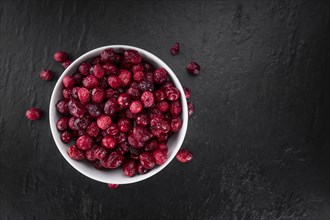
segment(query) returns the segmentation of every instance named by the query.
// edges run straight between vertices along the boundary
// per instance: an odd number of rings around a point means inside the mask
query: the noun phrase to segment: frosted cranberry
[[[118,144],[125,142],[127,139],[127,137],[125,133],[120,132],[119,134],[114,136],[115,140],[116,138],[117,143],[120,143]]]
[[[199,64],[196,63],[196,62],[192,62],[187,65],[187,69],[188,73],[192,74],[193,75],[198,75],[200,72],[200,68]]]
[[[57,62],[58,62],[62,63],[68,59],[68,55],[67,53],[62,51],[60,51],[56,52],[53,56],[54,60]]]
[[[117,101],[115,98],[111,98],[105,103],[104,108],[104,113],[110,116],[113,116],[117,110],[118,106]]]
[[[92,102],[95,103],[99,103],[103,102],[103,101],[105,97],[105,91],[102,89],[98,87],[97,87],[93,89],[92,92]]]
[[[118,104],[124,108],[128,108],[131,102],[131,97],[126,93],[122,93],[122,95],[121,93],[117,99]]]
[[[140,99],[141,95],[141,92],[137,89],[131,87],[131,89],[130,87],[127,91],[127,95],[128,93],[132,98],[132,99],[136,100]]]
[[[181,162],[184,163],[191,161],[193,157],[193,155],[189,150],[185,149],[181,149],[181,151],[180,149],[176,155],[176,159]]]
[[[143,167],[141,163],[140,162],[137,166],[137,169],[138,173],[142,175],[143,174],[147,173],[149,170]]]
[[[127,177],[131,177],[135,176],[135,175],[137,171],[137,166],[135,161],[131,160],[126,160],[128,161],[125,161],[123,165],[123,169],[124,175],[129,176]]]
[[[80,74],[85,76],[89,75],[91,66],[88,62],[84,62],[80,64],[78,68],[78,70],[80,73]]]
[[[105,130],[109,127],[112,122],[111,118],[109,116],[105,115],[102,115],[98,117],[97,120],[97,124],[100,129]]]
[[[131,83],[132,79],[132,74],[131,72],[127,70],[121,69],[119,72],[119,73],[118,77],[120,78],[122,87],[126,87]]]
[[[139,89],[142,91],[152,91],[154,90],[154,86],[153,82],[150,81],[146,79],[144,79],[140,82],[139,83]]]
[[[159,68],[157,69],[156,69],[153,75],[153,76],[155,83],[160,84],[164,83],[167,79],[168,75],[167,71],[163,68]]]
[[[146,72],[145,74],[145,78],[151,82],[154,83],[155,82],[154,78],[154,74],[151,72]]]
[[[108,80],[108,83],[110,86],[111,87],[115,89],[116,89],[120,87],[121,87],[121,81],[119,77],[117,76],[112,75],[110,76],[109,76],[107,80]]]
[[[64,90],[63,88],[62,94],[65,100],[66,99],[67,100],[71,98],[72,96],[72,90],[67,88],[65,88]]]
[[[93,165],[96,169],[100,170],[104,168],[101,164],[99,160],[96,160],[93,164]]]
[[[85,158],[84,152],[78,149],[76,146],[73,145],[69,147],[67,151],[68,154],[70,158],[74,159],[75,160],[81,160]]]
[[[86,135],[83,135],[79,137],[76,141],[76,145],[79,149],[83,150],[87,150],[91,148],[93,145],[93,140],[90,136]]]
[[[195,109],[193,103],[189,102],[187,102],[188,110],[188,115],[190,116],[194,113]]]
[[[129,135],[127,139],[129,144],[134,148],[138,148],[139,149],[144,147],[144,143],[135,139],[132,135]]]
[[[84,104],[88,103],[90,100],[90,94],[89,90],[83,87],[79,89],[78,92],[78,97],[81,103]]]
[[[143,64],[142,63],[138,63],[138,64],[132,66],[132,69],[131,69],[134,74],[137,72],[143,72],[144,70]]]
[[[143,65],[144,71],[149,72],[153,71],[154,67],[153,67],[151,63],[150,65],[150,63],[145,61],[144,63],[143,61]]]
[[[159,165],[160,165],[164,164],[167,160],[167,152],[166,150],[162,150],[158,149],[159,150],[155,150],[153,153],[153,155],[155,159],[156,164]]]
[[[136,123],[137,125],[146,126],[150,123],[150,117],[149,119],[148,115],[144,114],[139,114],[136,119]]]
[[[98,64],[94,65],[93,69],[93,73],[95,77],[99,79],[103,78],[103,77],[105,73],[105,71],[102,65],[101,64]]]
[[[90,103],[86,105],[85,106],[88,112],[91,116],[95,118],[102,114],[102,109],[100,105],[92,104]]]
[[[162,142],[160,143],[158,143],[158,149],[162,150],[166,150],[167,152],[168,148],[167,146],[166,143]]]
[[[175,118],[172,118],[170,125],[172,133],[173,132],[177,132],[181,129],[182,125],[182,121],[181,118],[177,117],[173,117]]]
[[[94,156],[95,151],[95,147],[91,147],[93,148],[88,149],[85,153],[86,158],[90,161],[95,161],[96,159],[95,154]]]
[[[39,76],[42,80],[48,81],[52,79],[53,77],[53,75],[51,71],[46,69],[42,71]]]
[[[152,137],[152,135],[146,127],[142,126],[137,126],[135,127],[134,128],[132,134],[135,139],[140,142],[145,142],[151,139]]]
[[[181,103],[179,101],[175,101],[171,103],[170,108],[170,112],[172,116],[177,116],[181,113],[182,109]]]
[[[105,156],[107,155],[107,150],[105,148],[101,147],[96,147],[94,151],[94,157],[98,159],[102,159],[106,157]]]
[[[65,61],[61,64],[64,69],[67,69],[72,63],[72,61],[71,60],[67,60]]]
[[[179,99],[180,95],[180,91],[177,88],[173,87],[169,87],[165,89],[165,95],[166,99],[171,100],[169,101],[174,101]]]
[[[144,73],[141,71],[136,71],[138,72],[134,72],[133,78],[136,82],[140,82],[144,77]]]
[[[130,105],[130,111],[133,113],[138,113],[142,111],[143,107],[142,103],[140,102],[142,101],[133,101]]]
[[[124,60],[129,63],[133,64],[137,64],[141,62],[142,60],[142,58],[138,52],[134,50],[126,50],[124,53]]]
[[[71,88],[75,85],[75,81],[73,77],[68,75],[66,77],[65,75],[62,81],[65,88]]]
[[[143,152],[145,153],[141,153],[139,158],[140,160],[141,165],[145,168],[148,169],[152,169],[155,165],[155,160],[152,154],[150,153]]]
[[[40,109],[36,108],[30,108],[26,111],[25,116],[26,118],[30,120],[36,120],[40,119],[40,118],[42,115],[42,111]]]
[[[120,130],[120,131],[125,133],[129,131],[132,127],[132,123],[130,119],[126,118],[121,118],[117,121],[119,122],[117,123]]]
[[[68,102],[64,100],[59,100],[56,105],[56,107],[57,111],[63,114],[65,114],[69,113],[68,104]]]
[[[115,189],[119,187],[119,184],[113,184],[109,183],[108,186],[109,188],[114,189]]]
[[[117,168],[122,164],[124,157],[117,151],[113,151],[109,156],[106,162],[106,164],[109,169],[113,169]]]
[[[87,126],[86,130],[86,133],[90,136],[95,138],[96,137],[100,134],[100,131],[98,127],[96,122],[92,122]]]
[[[161,112],[165,112],[168,111],[169,107],[169,105],[167,101],[162,101],[158,103],[157,102],[157,107]]]
[[[59,131],[64,131],[68,129],[68,124],[69,118],[65,117],[60,118],[57,122],[56,125],[56,126]]]
[[[152,151],[151,152],[157,149],[158,148],[158,144],[156,140],[148,140],[150,141],[146,142],[144,150],[148,152],[148,151]]]
[[[106,62],[112,63],[115,62],[116,58],[116,54],[114,50],[112,49],[107,49],[103,51],[102,51],[100,55],[101,61]]]
[[[99,64],[103,63],[102,62],[100,57],[95,57],[94,59],[93,57],[92,64],[94,65]]]
[[[115,138],[109,136],[105,136],[102,140],[102,145],[107,148],[111,149],[115,148],[116,144],[117,143]]]
[[[117,125],[118,124],[112,123],[107,129],[106,131],[107,135],[114,136],[118,134],[119,133],[119,129]]]
[[[182,89],[184,89],[184,93],[187,100],[188,99],[191,97],[191,92],[189,88],[185,87]]]
[[[72,116],[80,118],[84,116],[86,110],[82,104],[75,100],[71,99],[68,104],[68,108],[70,113]]]
[[[179,53],[180,47],[179,43],[177,42],[171,47],[170,52],[172,55],[177,55]]]
[[[161,90],[156,90],[154,93],[155,100],[158,102],[160,102],[164,100],[165,98],[165,93]]]
[[[87,88],[88,89],[92,89],[98,86],[99,84],[99,82],[97,78],[93,75],[89,75],[85,77],[82,81],[83,86]]]
[[[143,92],[143,93],[141,97],[141,100],[143,104],[144,107],[146,108],[151,107],[154,103],[154,97],[153,93],[149,92],[150,91],[147,91]]]
[[[72,135],[69,131],[65,131],[61,133],[61,139],[63,143],[69,143],[72,139]]]
[[[77,101],[78,99],[78,92],[80,88],[81,87],[73,87],[72,90],[72,98],[76,99]]]

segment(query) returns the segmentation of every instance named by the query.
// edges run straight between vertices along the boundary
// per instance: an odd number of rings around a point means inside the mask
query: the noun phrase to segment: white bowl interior
[[[182,86],[173,71],[159,58],[147,51],[136,47],[124,45],[112,45],[98,48],[88,52],[78,58],[66,69],[58,80],[53,91],[50,102],[49,117],[51,131],[55,142],[62,155],[67,161],[70,164],[81,173],[88,177],[101,182],[119,184],[128,184],[144,180],[158,173],[170,163],[182,145],[187,130],[188,122],[188,114],[187,103]],[[56,127],[56,123],[60,116],[55,107],[57,101],[61,99],[63,87],[62,80],[64,76],[73,74],[77,69],[80,63],[95,57],[99,55],[103,50],[111,48],[118,52],[121,52],[128,49],[132,49],[138,51],[144,59],[152,64],[156,67],[162,67],[166,69],[175,85],[179,90],[181,94],[182,112],[181,116],[183,123],[181,130],[177,133],[171,136],[168,142],[168,160],[162,165],[156,167],[144,175],[137,175],[133,177],[128,177],[124,175],[121,168],[114,170],[98,170],[94,168],[92,164],[86,161],[77,161],[70,158],[67,153],[67,148],[73,143],[67,144],[63,143],[60,138],[60,134]]]

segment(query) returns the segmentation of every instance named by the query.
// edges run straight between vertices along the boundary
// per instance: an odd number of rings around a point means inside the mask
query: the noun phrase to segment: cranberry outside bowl
[[[124,45],[111,45],[98,48],[90,51],[84,54],[74,61],[63,73],[55,85],[50,102],[49,117],[51,132],[58,149],[67,162],[73,166],[77,170],[84,175],[90,178],[104,183],[123,184],[135,183],[146,179],[156,174],[166,167],[173,159],[180,148],[182,144],[186,134],[188,122],[188,114],[187,103],[182,85],[174,73],[169,66],[156,56],[145,50],[136,47]],[[117,52],[122,52],[125,50],[135,50],[139,52],[143,59],[153,64],[155,68],[161,67],[165,68],[176,87],[180,92],[180,99],[182,106],[181,118],[183,122],[182,127],[179,132],[176,133],[171,136],[168,141],[168,160],[163,164],[154,168],[147,173],[142,175],[136,175],[132,177],[125,176],[121,168],[113,170],[96,170],[93,165],[87,161],[77,161],[70,158],[67,152],[68,147],[74,143],[70,143],[66,144],[61,141],[60,134],[56,127],[56,122],[61,116],[57,111],[55,105],[62,97],[62,91],[64,87],[62,81],[65,75],[71,75],[77,71],[79,65],[83,62],[91,59],[99,55],[103,50],[111,48]]]

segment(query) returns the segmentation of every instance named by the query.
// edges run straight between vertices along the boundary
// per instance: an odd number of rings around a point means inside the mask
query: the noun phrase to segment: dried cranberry
[[[52,79],[53,77],[53,75],[51,71],[46,69],[42,71],[39,76],[42,80],[48,81]]]
[[[139,114],[136,119],[136,123],[137,125],[146,126],[150,123],[150,119],[147,114]]]
[[[100,55],[101,61],[106,62],[112,63],[116,61],[116,54],[114,50],[112,49],[104,49],[106,50],[102,51]]]
[[[141,95],[141,93],[138,89],[134,88],[130,87],[132,88],[130,88],[127,90],[127,94],[129,94],[132,98],[132,99],[136,100],[140,99]]]
[[[65,88],[64,90],[63,88],[62,94],[65,100],[66,98],[67,100],[71,98],[72,96],[72,90],[67,88]]]
[[[100,131],[98,127],[96,122],[92,122],[87,126],[86,131],[88,135],[95,138],[96,137],[100,134]]]
[[[65,131],[61,133],[61,139],[63,143],[69,143],[72,139],[72,135],[69,131]]]
[[[148,140],[150,141],[146,142],[145,147],[145,151],[151,151],[151,152],[157,149],[158,148],[158,144],[156,140]]]
[[[167,160],[167,152],[166,150],[162,150],[158,149],[159,150],[155,150],[153,153],[153,155],[155,159],[156,164],[159,165],[160,165],[164,164]]]
[[[134,138],[135,139],[140,142],[145,142],[151,139],[152,137],[152,135],[146,127],[142,126],[138,126],[134,127],[132,134]]]
[[[152,169],[155,165],[155,159],[151,153],[149,153],[143,152],[145,153],[141,153],[139,158],[140,160],[140,162],[143,167],[147,169]]]
[[[92,102],[95,103],[102,103],[105,97],[105,91],[102,89],[98,87],[97,87],[93,89],[92,92]]]
[[[191,92],[189,88],[185,87],[182,89],[184,89],[184,93],[187,100],[188,99],[191,97]]]
[[[185,149],[181,149],[181,151],[180,149],[176,155],[176,159],[181,162],[184,163],[189,162],[191,159],[192,161],[193,155],[189,150]]]
[[[161,142],[159,143],[158,144],[158,149],[162,150],[166,150],[167,152],[168,148],[166,144],[167,143]]]
[[[109,169],[113,169],[117,168],[122,164],[124,157],[117,151],[113,151],[109,156],[106,162],[106,164]]]
[[[129,143],[125,141],[125,142],[120,143],[119,149],[124,153],[121,154],[123,154],[129,151],[130,149]]]
[[[94,59],[93,57],[92,64],[94,65],[99,64],[103,63],[102,62],[100,57],[95,57]]]
[[[111,98],[105,103],[104,108],[104,113],[110,116],[113,116],[117,110],[118,106],[117,101],[115,98]]]
[[[143,64],[139,63],[137,64],[132,66],[131,71],[132,69],[133,74],[135,74],[137,72],[143,72],[144,70]]]
[[[56,52],[53,56],[54,60],[57,62],[58,62],[62,63],[68,59],[68,55],[67,53],[62,51],[60,51]]]
[[[131,120],[127,118],[121,118],[117,121],[119,122],[117,123],[120,130],[120,131],[125,133],[129,131],[130,131],[130,130],[132,126]]]
[[[118,78],[119,77],[121,81],[121,85],[122,87],[126,87],[131,83],[132,79],[132,74],[131,72],[127,70],[121,69],[119,72]]]
[[[132,135],[133,134],[129,135],[127,139],[128,139],[128,143],[134,148],[138,148],[139,149],[144,147],[144,143],[135,139]]]
[[[72,88],[75,84],[75,79],[71,76],[67,75],[66,77],[65,75],[62,81],[65,88]]]
[[[179,53],[180,47],[179,43],[177,42],[171,47],[170,52],[172,55],[177,55]]]
[[[153,83],[155,82],[154,78],[154,74],[151,72],[146,72],[145,75],[146,80],[147,80]]]
[[[78,92],[78,97],[81,103],[84,104],[88,103],[90,100],[90,94],[89,90],[83,87],[79,89]]]
[[[85,154],[86,158],[90,161],[95,161],[96,159],[95,155],[94,157],[95,147],[93,147],[91,148],[87,150],[86,150]]]
[[[128,108],[131,102],[131,97],[126,93],[122,93],[122,95],[121,93],[117,99],[118,104],[124,108]]]
[[[149,63],[145,61],[144,63],[143,61],[143,65],[144,71],[149,72],[153,71],[154,67],[153,68],[152,64]]]
[[[57,111],[63,114],[67,114],[69,113],[68,102],[64,100],[59,100],[56,105],[56,107]]]
[[[164,100],[165,98],[165,93],[161,90],[156,90],[154,93],[155,100],[158,102],[160,102]]]
[[[68,108],[70,113],[72,116],[80,118],[84,116],[86,110],[82,104],[77,101],[76,101],[72,99],[71,99],[68,104]]]
[[[109,85],[111,85],[109,86],[115,89],[119,89],[117,88],[121,87],[121,83],[122,83],[120,78],[118,76],[112,75],[110,76],[109,76],[107,80]]]
[[[77,160],[81,160],[85,158],[84,152],[78,149],[76,146],[73,145],[69,147],[67,151],[68,154],[70,158]]]
[[[76,141],[76,145],[79,149],[83,150],[87,150],[91,148],[93,145],[93,139],[88,135],[83,135],[79,137]]]
[[[140,90],[143,91],[152,91],[154,90],[154,86],[153,82],[149,81],[151,80],[143,79],[140,83],[139,81],[139,85],[138,85]]]
[[[42,111],[40,109],[36,108],[30,108],[26,111],[25,116],[26,118],[30,120],[36,120],[40,119],[40,118],[42,115]]]
[[[79,73],[77,72],[72,75],[75,81],[75,85],[80,86],[82,84],[82,80],[83,76]]]
[[[154,97],[153,93],[149,92],[150,91],[147,91],[143,92],[143,93],[141,97],[141,100],[145,108],[149,108],[150,107],[154,104]]]
[[[141,56],[137,51],[133,50],[126,50],[124,53],[124,60],[129,63],[133,64],[137,64],[141,62],[142,61],[142,57]]]
[[[63,68],[66,69],[72,64],[72,61],[71,60],[67,60],[63,62],[62,65]]]
[[[100,170],[104,168],[101,164],[99,160],[96,160],[93,164],[93,165],[96,169]]]
[[[69,118],[65,117],[60,118],[57,122],[56,125],[56,126],[59,131],[64,131],[68,129],[68,124]]]
[[[101,147],[96,147],[94,151],[94,157],[98,159],[102,159],[105,158],[106,154],[107,154],[107,150],[105,148]]]
[[[138,173],[142,175],[143,174],[147,173],[149,170],[143,167],[141,163],[140,162],[137,166],[137,169]]]
[[[188,115],[190,116],[194,113],[195,109],[193,103],[189,102],[187,102],[188,110]]]
[[[107,135],[114,136],[118,134],[119,133],[119,129],[117,125],[118,124],[112,123],[107,129],[106,131]]]
[[[88,89],[92,89],[98,86],[99,84],[99,82],[97,78],[93,75],[89,75],[85,77],[82,81],[83,86],[87,88]]]
[[[127,139],[127,137],[125,133],[120,132],[119,134],[114,136],[115,140],[116,138],[117,143],[120,143],[118,144],[125,142]]]
[[[157,102],[157,107],[160,111],[164,113],[164,112],[168,111],[169,107],[169,105],[167,101],[162,101],[158,103]]]
[[[158,68],[158,70],[157,68],[153,74],[154,82],[158,84],[160,84],[164,83],[167,79],[168,75],[167,71],[163,68]]]
[[[107,148],[111,149],[115,148],[116,144],[117,143],[115,138],[109,136],[105,136],[102,140],[102,145]]]
[[[130,105],[130,111],[133,113],[138,113],[142,111],[143,107],[142,103],[140,102],[142,101],[133,101]]]
[[[109,116],[105,115],[102,115],[98,117],[97,120],[97,124],[100,129],[105,130],[109,127],[112,122],[111,118]]]
[[[177,116],[181,113],[182,109],[181,103],[179,101],[175,101],[171,103],[170,108],[170,112],[172,116]]]
[[[80,88],[81,87],[73,87],[72,90],[72,98],[76,99],[77,101],[78,99],[78,92]]]
[[[144,73],[141,71],[136,71],[138,72],[134,72],[133,78],[136,82],[140,82],[144,77]]]
[[[174,101],[179,99],[180,95],[180,93],[178,89],[174,87],[169,87],[165,89],[165,95],[166,99],[171,100],[169,101]]]
[[[182,121],[181,118],[177,117],[173,117],[175,118],[172,118],[170,125],[172,133],[173,132],[177,132],[181,129],[182,125]]]
[[[91,116],[95,118],[102,114],[102,107],[100,105],[94,104],[88,103],[90,104],[85,105],[86,108],[88,112]]]
[[[137,166],[135,161],[131,160],[126,160],[128,161],[125,161],[123,165],[123,169],[124,175],[129,176],[127,177],[131,177],[135,176],[135,175],[137,171]]]
[[[80,74],[85,76],[89,75],[91,66],[88,62],[84,62],[80,64],[78,68],[78,70],[80,73]]]
[[[119,184],[113,184],[109,183],[108,186],[109,188],[114,189],[115,189],[119,187]]]
[[[108,64],[104,64],[103,67],[105,71],[105,74],[109,76],[110,75],[117,75],[119,72],[118,68],[115,64],[107,63]]]
[[[187,65],[187,69],[188,73],[192,74],[193,75],[198,75],[200,72],[200,68],[199,64],[195,62],[192,62]]]
[[[99,79],[103,78],[103,77],[105,73],[105,71],[102,65],[101,64],[98,64],[94,65],[93,69],[93,73],[95,77]]]

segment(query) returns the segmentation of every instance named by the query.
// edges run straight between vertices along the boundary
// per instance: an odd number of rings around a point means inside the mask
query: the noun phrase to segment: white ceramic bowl
[[[188,120],[188,114],[187,103],[182,86],[173,71],[159,58],[147,51],[136,47],[124,45],[112,45],[110,46],[106,46],[95,49],[84,54],[74,61],[63,73],[57,82],[53,91],[50,102],[49,117],[51,131],[55,142],[59,150],[68,163],[81,173],[88,177],[101,182],[119,184],[128,184],[144,180],[156,174],[166,167],[173,159],[180,148],[182,144],[187,130]],[[162,165],[156,167],[144,175],[136,175],[133,177],[128,177],[124,175],[121,168],[114,170],[98,170],[94,168],[92,164],[87,161],[77,161],[70,158],[67,153],[67,148],[74,143],[65,144],[61,141],[59,132],[56,127],[56,123],[60,116],[55,107],[56,103],[62,98],[62,93],[63,87],[62,80],[64,76],[71,75],[76,72],[79,65],[81,63],[97,56],[104,50],[111,48],[118,52],[121,52],[128,49],[132,49],[137,51],[141,54],[142,58],[157,67],[162,67],[166,69],[175,85],[179,90],[181,94],[182,112],[181,116],[183,123],[181,130],[177,133],[171,136],[168,142],[168,160]]]

